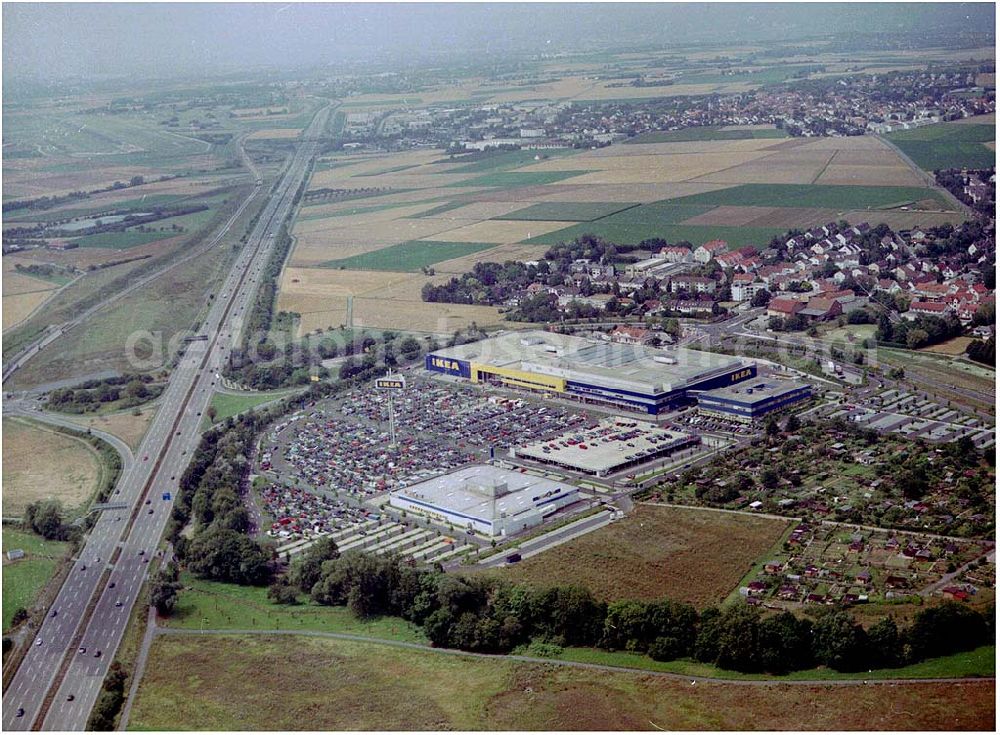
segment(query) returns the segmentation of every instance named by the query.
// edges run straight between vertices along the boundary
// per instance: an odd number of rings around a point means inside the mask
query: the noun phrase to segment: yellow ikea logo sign
[[[731,382],[736,382],[752,376],[752,369],[748,368],[731,374]]]
[[[380,389],[405,389],[405,381],[400,378],[382,378],[376,380],[376,387]]]
[[[460,367],[457,361],[436,357],[432,357],[431,362],[433,366],[452,371],[459,371]]]

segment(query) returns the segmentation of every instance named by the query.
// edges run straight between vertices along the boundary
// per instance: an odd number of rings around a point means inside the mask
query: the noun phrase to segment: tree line
[[[415,566],[411,560],[353,552],[340,555],[334,542],[324,539],[305,552],[300,562],[268,591],[272,601],[294,605],[302,592],[321,605],[345,606],[361,619],[388,615],[402,618],[420,626],[435,646],[499,655],[534,642],[640,653],[659,661],[689,658],[739,672],[781,674],[822,665],[843,672],[894,667],[970,649],[992,642],[993,621],[968,606],[950,602],[920,610],[911,624],[901,628],[888,616],[866,629],[841,610],[826,610],[812,620],[788,613],[766,614],[759,608],[740,603],[698,611],[690,605],[665,599],[650,601],[620,600],[609,603],[596,599],[590,591],[578,586],[531,587],[486,577],[462,577]]]

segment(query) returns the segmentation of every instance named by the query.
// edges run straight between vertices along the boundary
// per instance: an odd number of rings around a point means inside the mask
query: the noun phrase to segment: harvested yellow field
[[[307,295],[328,297],[358,295],[373,291],[381,291],[393,284],[412,278],[414,274],[407,272],[377,271],[362,271],[315,268],[298,268],[290,267],[285,269],[281,281],[280,289],[283,296]]]
[[[771,207],[722,205],[696,216],[683,220],[681,224],[690,225],[731,226],[746,226],[756,218],[772,215],[779,209]]]
[[[298,237],[289,262],[290,266],[303,267],[316,266],[331,260],[339,259],[374,251],[396,243],[395,238],[358,238],[347,240],[338,240],[331,237],[326,233],[315,233]]]
[[[607,156],[579,162],[580,167],[592,169],[590,173],[574,177],[566,181],[578,185],[605,184],[628,184],[682,182],[726,170],[767,156],[768,150],[724,153],[684,154],[670,154],[647,156]],[[522,169],[526,171],[565,170],[569,164],[561,162],[544,162]],[[576,160],[570,165],[578,165]]]
[[[270,128],[255,131],[246,137],[249,140],[272,139],[293,139],[298,137],[302,131],[300,128]]]
[[[43,425],[23,419],[4,417],[2,423],[3,465],[2,472],[4,514],[17,516],[29,503],[50,499],[58,500],[68,509],[76,508],[86,501],[95,490],[101,471],[100,461],[96,452],[83,440],[54,431]]]
[[[5,264],[2,288],[3,296],[8,296],[31,293],[41,291],[47,291],[52,290],[57,287],[53,283],[17,272],[8,272]]]
[[[615,145],[591,151],[572,157],[570,161],[585,161],[589,163],[596,159],[607,157],[645,156],[652,155],[687,154],[742,152],[766,150],[775,150],[788,140],[786,139],[762,139],[684,141]]]
[[[140,442],[146,431],[156,411],[155,406],[145,405],[140,408],[140,415],[136,416],[130,411],[116,413],[98,416],[70,418],[84,428],[100,430],[118,437],[124,441],[132,450],[137,450]]]
[[[923,212],[911,210],[907,211],[853,211],[845,213],[842,217],[852,224],[857,224],[864,222],[871,224],[877,224],[884,223],[894,230],[917,227],[923,228],[936,226],[948,223],[953,224],[959,224],[966,218],[959,212]]]
[[[294,231],[295,236],[319,232],[332,232],[393,221],[402,218],[410,217],[428,210],[437,205],[425,203],[359,214],[348,214],[333,216],[312,218],[312,207],[304,212],[308,219],[300,217],[295,226]]]
[[[906,186],[919,187],[925,184],[924,180],[906,165],[889,166],[869,165],[838,165],[834,164],[827,167],[816,180],[816,184],[875,186]]]
[[[484,220],[503,216],[534,203],[533,201],[502,202],[488,201],[479,201],[433,215],[429,216],[428,219],[478,222]]]
[[[963,355],[973,340],[973,338],[960,336],[951,339],[941,343],[920,349],[920,351],[953,356]]]
[[[520,221],[487,220],[463,226],[423,238],[422,239],[447,242],[514,243],[574,225],[576,222],[548,221]]]
[[[425,303],[421,301],[389,301],[381,298],[359,297],[354,299],[353,314],[355,327],[384,328],[440,334],[445,335],[466,327],[473,322],[482,327],[502,325],[515,329],[519,324],[504,321],[499,311],[495,307],[432,303]]]
[[[2,297],[2,329],[5,330],[19,323],[25,319],[54,292],[54,289],[43,291],[38,291]]]
[[[533,194],[530,201],[545,202],[559,201],[570,202],[609,202],[628,203],[632,202],[645,203],[693,195],[725,188],[728,185],[696,182],[673,182],[671,183],[641,184],[598,184],[586,186],[563,186],[548,193]],[[550,185],[548,188],[559,185]]]
[[[793,162],[789,160],[777,162],[768,159],[739,165],[729,169],[709,174],[699,178],[697,182],[723,184],[766,183],[779,184],[811,184],[822,171],[827,162]],[[827,161],[831,157],[827,152]]]
[[[445,261],[440,262],[434,265],[435,272],[439,274],[461,274],[472,270],[477,262],[497,262],[502,263],[508,260],[539,260],[549,248],[545,245],[505,244],[498,247]]]

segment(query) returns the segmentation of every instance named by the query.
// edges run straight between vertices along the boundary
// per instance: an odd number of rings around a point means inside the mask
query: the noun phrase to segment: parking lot
[[[562,432],[593,421],[585,413],[497,395],[486,395],[471,389],[415,380],[406,388],[393,394],[397,446],[392,448],[387,393],[373,388],[358,388],[293,415],[270,430],[264,437],[260,468],[292,483],[370,498],[425,480],[436,474],[489,458],[492,451],[497,458],[506,456],[510,447]]]

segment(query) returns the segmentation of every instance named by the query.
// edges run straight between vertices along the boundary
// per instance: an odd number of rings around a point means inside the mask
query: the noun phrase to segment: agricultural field
[[[41,591],[56,572],[59,562],[67,553],[69,546],[66,542],[48,541],[35,534],[18,530],[14,527],[5,525],[2,532],[2,551],[3,555],[2,582],[2,624],[4,633],[10,628],[14,612],[20,608],[30,609]],[[7,559],[7,551],[16,549],[24,550],[25,554],[23,558],[13,561]]]
[[[356,270],[418,271],[425,266],[478,252],[493,247],[491,243],[457,242],[441,242],[429,240],[414,240],[344,259],[328,261],[322,265],[329,268]]]
[[[432,267],[437,275],[466,272],[479,261],[540,257],[550,245],[588,233],[630,245],[654,237],[697,244],[720,238],[733,247],[765,247],[775,235],[842,219],[876,225],[884,219],[896,228],[961,221],[962,216],[885,142],[870,136],[843,138],[786,138],[781,130],[747,127],[674,131],[637,144],[617,144],[592,150],[512,151],[447,156],[438,151],[423,150],[389,154],[330,155],[313,175],[308,191],[346,191],[350,201],[325,201],[320,197],[302,209],[293,230],[296,241],[289,263],[300,271],[345,268],[351,276],[330,278],[330,284],[355,296],[353,318],[368,328],[389,327],[433,331],[475,321],[481,325],[502,323],[494,309],[485,314],[460,305],[423,305],[419,298],[420,285],[436,277],[414,276],[412,281],[393,280],[393,288],[405,287],[408,297],[402,310],[367,287],[368,272],[403,273]],[[279,308],[300,313],[300,334],[346,323],[346,300],[324,304],[284,277]],[[601,84],[583,80],[575,72],[550,85],[586,98]],[[351,100],[351,110],[383,110],[399,103],[388,95],[361,96]],[[711,86],[752,85],[758,74],[739,74]],[[641,97],[647,90],[607,88],[610,97]],[[421,99],[453,99],[442,89]],[[448,251],[441,243],[459,243],[467,251]],[[677,84],[659,93],[674,94],[690,84]],[[462,93],[470,94],[484,91],[472,83]]]
[[[973,681],[958,684],[914,683],[903,686],[857,686],[847,695],[842,686],[817,684],[804,687],[786,684],[755,686],[702,682],[695,688],[688,681],[624,671],[595,671],[493,658],[485,659],[403,649],[369,643],[306,637],[228,635],[224,636],[161,636],[155,639],[127,728],[135,730],[224,729],[296,730],[301,729],[465,730],[830,729],[992,729],[995,713],[993,681]]]
[[[640,505],[628,517],[511,566],[490,573],[514,581],[544,586],[563,584],[581,584],[603,600],[668,598],[701,607],[721,602],[734,590],[744,574],[781,539],[788,526],[786,521],[685,508]]]
[[[638,144],[716,140],[778,139],[789,137],[783,130],[772,128],[736,128],[698,127],[671,131],[660,131],[642,134],[626,141],[629,144]]]
[[[67,510],[79,508],[95,492],[103,471],[99,455],[86,442],[27,419],[5,416],[2,423],[3,459],[3,505],[5,515],[18,515],[31,502],[48,499],[59,500]],[[43,464],[37,461],[42,455],[47,459]]]
[[[988,148],[986,144],[995,142],[995,122],[974,117],[958,121],[935,124],[891,133],[884,136],[898,147],[919,166],[928,171],[957,168],[988,168],[995,165],[995,151]]]
[[[569,221],[590,222],[610,216],[635,207],[638,203],[586,202],[543,202],[494,218],[508,220],[549,221]]]

